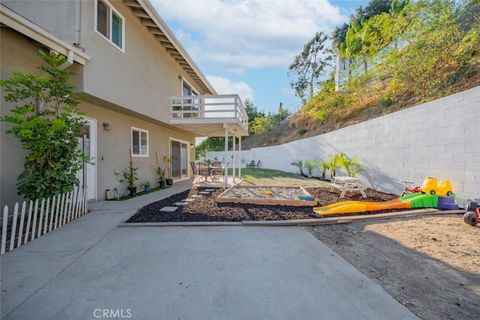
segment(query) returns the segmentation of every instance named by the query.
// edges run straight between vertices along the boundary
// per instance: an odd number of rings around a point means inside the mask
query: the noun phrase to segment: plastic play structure
[[[414,188],[421,191],[403,194],[400,198],[388,201],[382,202],[347,201],[334,203],[327,206],[313,208],[315,213],[321,215],[331,215],[355,213],[359,213],[373,211],[379,211],[395,209],[431,208],[449,210],[458,210],[458,206],[454,201],[454,196],[451,182],[447,180],[443,180],[438,184],[436,178],[427,178],[420,187]]]

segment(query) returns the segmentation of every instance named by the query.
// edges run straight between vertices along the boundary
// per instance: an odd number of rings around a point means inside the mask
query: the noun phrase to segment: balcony
[[[186,130],[194,133],[199,136],[224,136],[226,127],[229,133],[238,136],[244,136],[248,135],[248,118],[243,103],[238,95],[211,95],[209,96],[177,96],[171,97],[170,102],[171,114],[169,123]]]

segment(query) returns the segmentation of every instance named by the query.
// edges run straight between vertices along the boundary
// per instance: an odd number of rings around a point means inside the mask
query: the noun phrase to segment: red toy
[[[410,187],[414,182],[406,181],[402,181],[404,185],[403,192],[402,191],[402,196],[403,196],[410,193],[417,193],[421,192],[421,188],[420,186],[412,187],[414,188]]]

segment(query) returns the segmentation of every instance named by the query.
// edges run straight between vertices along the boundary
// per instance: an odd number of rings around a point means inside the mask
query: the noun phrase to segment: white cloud
[[[239,94],[240,97],[244,102],[246,99],[253,100],[254,96],[253,94],[253,90],[248,84],[243,81],[237,82],[233,82],[226,78],[218,76],[214,76],[208,75],[207,80],[209,81],[219,94]]]
[[[284,0],[280,1],[252,0],[231,1],[213,0],[153,0],[153,4],[161,16],[170,21],[178,23],[179,27],[175,33],[193,56],[197,60],[219,63],[231,70],[242,70],[246,68],[286,67],[303,47],[304,43],[320,30],[330,33],[334,26],[346,20],[338,7],[334,6],[327,0],[310,1],[306,0]]]

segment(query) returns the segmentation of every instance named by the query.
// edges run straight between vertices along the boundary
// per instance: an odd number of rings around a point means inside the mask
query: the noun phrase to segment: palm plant
[[[344,154],[340,154],[342,155],[339,159],[339,163],[341,167],[345,170],[348,176],[353,177],[354,177],[362,171],[362,169],[359,163],[359,159],[357,158],[350,158]]]
[[[330,177],[333,179],[336,175],[336,171],[340,166],[341,160],[341,156],[342,158],[343,154],[330,154],[325,162],[325,165],[330,173]]]
[[[317,166],[321,171],[321,175],[322,179],[326,179],[326,173],[329,167],[327,162],[326,161],[318,160]]]
[[[295,160],[290,163],[293,166],[299,167],[298,168],[300,172],[300,175],[304,176],[305,175],[303,171],[304,163],[304,161],[302,160]]]
[[[317,167],[317,162],[314,160],[304,160],[303,163],[303,167],[308,170],[308,177],[310,178],[312,177],[312,173],[313,169]]]

